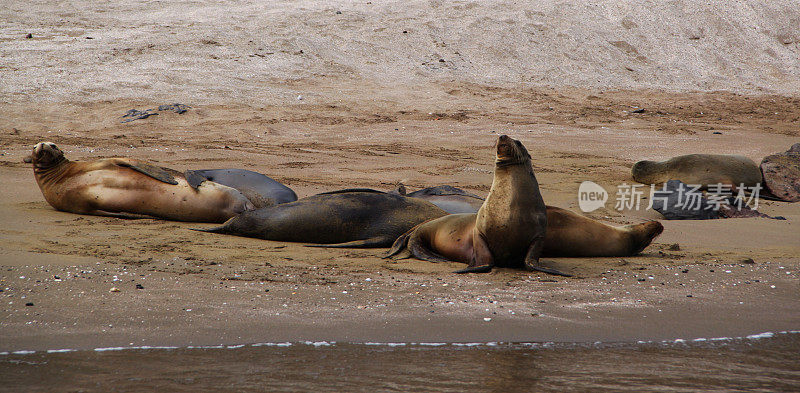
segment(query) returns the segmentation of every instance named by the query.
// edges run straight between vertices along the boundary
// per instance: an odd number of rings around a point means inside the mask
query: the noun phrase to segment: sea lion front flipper
[[[184,173],[184,177],[186,178],[187,182],[192,188],[197,189],[200,185],[200,184],[205,181],[210,179],[203,175],[201,171],[191,170],[186,170]]]
[[[87,214],[110,217],[116,218],[133,220],[136,219],[152,219],[156,217],[153,217],[148,215],[127,213],[113,212],[106,211],[102,210],[95,210]]]
[[[491,271],[494,265],[493,257],[488,247],[488,244],[483,236],[477,230],[473,230],[473,252],[471,260],[468,267],[454,272],[455,273],[486,273]]]
[[[168,184],[177,185],[178,183],[171,172],[164,168],[141,162],[123,160],[119,160],[114,163],[118,166],[129,168],[163,182]],[[178,173],[176,170],[172,172]]]
[[[331,248],[373,248],[386,247],[393,240],[385,236],[378,236],[380,237],[375,237],[361,240],[357,240],[348,242],[332,244],[308,244],[304,246],[308,247]]]
[[[544,238],[540,238],[533,241],[526,254],[525,262],[525,266],[528,270],[541,272],[553,275],[568,277],[572,277],[572,275],[558,271],[558,270],[542,267],[539,260],[541,254],[544,246]]]

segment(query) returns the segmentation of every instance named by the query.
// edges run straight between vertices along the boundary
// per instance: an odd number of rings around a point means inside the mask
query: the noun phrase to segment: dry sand
[[[798,273],[800,266],[800,205],[762,201],[760,210],[788,220],[747,219],[665,222],[665,233],[639,257],[552,259],[549,264],[577,275],[570,280],[503,268],[486,275],[452,275],[458,264],[381,260],[384,250],[331,250],[188,231],[197,224],[82,216],[55,211],[43,200],[28,164],[21,163],[33,144],[47,139],[58,144],[70,159],[87,160],[120,155],[150,160],[175,169],[237,167],[260,171],[294,188],[300,196],[346,187],[392,188],[398,181],[414,188],[448,183],[485,196],[491,181],[493,139],[502,132],[522,140],[534,155],[534,165],[546,203],[575,210],[579,182],[592,179],[611,191],[622,182],[631,182],[630,167],[635,161],[699,152],[742,154],[755,160],[790,147],[800,137],[800,55],[797,1],[768,6],[753,2],[704,5],[606,2],[585,7],[546,1],[538,5],[428,2],[346,3],[310,2],[75,2],[67,4],[8,2],[0,12],[0,174],[0,213],[4,224],[0,231],[0,351],[138,345],[189,345],[293,340],[386,341],[623,341],[748,334],[800,328]],[[192,106],[184,115],[169,112],[123,124],[120,117],[130,108],[146,109],[174,101]],[[653,211],[619,212],[609,206],[588,215],[619,224],[659,218]]]

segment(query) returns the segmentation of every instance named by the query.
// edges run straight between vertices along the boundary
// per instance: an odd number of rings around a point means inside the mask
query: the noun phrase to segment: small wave
[[[447,346],[463,348],[470,348],[481,347],[492,348],[502,346],[538,349],[581,347],[592,346],[606,346],[629,345],[629,343],[619,342],[567,343],[545,342],[504,342],[490,341],[488,342],[411,342],[407,343],[399,342],[350,342],[344,344],[352,345],[399,347],[440,347]],[[315,347],[316,348],[337,346],[337,341],[301,341],[296,343],[288,342],[266,342],[247,344],[192,346],[179,347],[175,346],[134,346],[102,347],[94,348],[89,351],[102,352],[132,350],[166,350],[189,349],[238,349],[248,347],[290,347],[296,344],[301,344]],[[757,340],[773,338],[777,335],[787,335],[800,334],[800,330],[786,330],[778,332],[765,332],[739,337],[715,337],[709,338],[701,337],[689,339],[681,338],[658,341],[638,341],[634,344],[644,345],[657,344],[681,344],[715,342],[727,342],[741,340]],[[0,356],[17,355],[28,355],[38,353],[65,353],[82,351],[77,349],[64,348],[38,351],[30,350],[0,351]]]

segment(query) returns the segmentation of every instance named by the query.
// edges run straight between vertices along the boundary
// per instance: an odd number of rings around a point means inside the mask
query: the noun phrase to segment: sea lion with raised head
[[[399,236],[421,222],[447,215],[445,211],[426,201],[368,189],[348,189],[315,195],[292,202],[246,212],[229,220],[219,227],[207,229],[196,229],[205,232],[219,233],[278,241],[314,243],[327,247],[388,247]]]
[[[542,257],[617,257],[632,256],[638,254],[663,232],[663,226],[657,221],[618,227],[609,225],[558,207],[547,206],[547,224]],[[469,263],[473,252],[473,239],[471,234],[474,230],[477,214],[454,214],[423,223],[404,234],[393,245],[388,257],[393,257],[404,251],[417,258],[434,262],[451,261]]]
[[[451,214],[468,213],[474,213],[478,211],[484,202],[483,198],[452,186],[446,185],[425,188],[414,192],[408,193],[404,185],[400,184],[396,189],[390,192],[400,195],[427,200]]]
[[[43,141],[35,146],[30,157],[24,160],[33,164],[35,178],[47,202],[58,210],[81,214],[99,215],[129,218],[143,215],[172,220],[200,222],[222,222],[240,213],[254,208],[251,202],[240,192],[232,188],[209,181],[202,182],[194,189],[180,172],[127,158],[110,158],[87,162],[68,160],[55,144]]]
[[[194,187],[206,180],[212,181],[238,190],[248,198],[256,208],[260,208],[267,207],[283,203],[292,202],[297,200],[297,196],[293,190],[279,182],[263,174],[252,171],[241,169],[215,169],[213,170],[187,170],[185,174],[187,181]]]
[[[539,266],[538,261],[543,248],[546,225],[546,208],[540,193],[538,184],[533,171],[530,155],[521,142],[504,135],[497,138],[495,168],[493,182],[488,196],[478,211],[471,228],[461,225],[456,226],[466,231],[455,234],[457,241],[446,245],[456,245],[453,252],[443,252],[447,258],[468,263],[468,267],[456,273],[479,272],[489,272],[493,266],[506,267],[521,267],[554,274],[564,274]],[[401,246],[402,237],[394,243],[390,255],[394,255]],[[472,216],[468,214],[448,219],[453,219],[470,220]],[[468,243],[469,247],[465,248],[457,245]]]
[[[697,154],[691,154],[674,157],[668,160],[659,162],[653,161],[639,161],[632,168],[633,180],[645,184],[661,184],[671,180],[678,180],[691,185],[702,185],[703,189],[716,184],[728,185],[735,189],[742,185],[746,187],[753,187],[762,182],[762,176],[758,166],[749,158],[739,155]]]

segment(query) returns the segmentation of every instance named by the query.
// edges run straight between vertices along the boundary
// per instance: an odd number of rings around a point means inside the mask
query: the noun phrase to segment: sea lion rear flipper
[[[484,266],[469,267],[462,269],[454,271],[453,273],[459,274],[472,273],[487,273],[491,271],[493,267],[492,265],[482,265]]]
[[[163,182],[168,184],[177,185],[178,183],[171,172],[164,168],[141,162],[120,160],[115,162],[116,165],[123,167],[129,168]]]
[[[191,170],[187,170],[183,173],[188,183],[192,188],[197,189],[200,185],[200,184],[209,179],[203,175],[201,171]]]
[[[373,248],[386,247],[392,239],[385,236],[380,237],[375,237],[367,239],[353,241],[341,243],[333,244],[308,244],[304,246],[308,247],[333,248]]]

